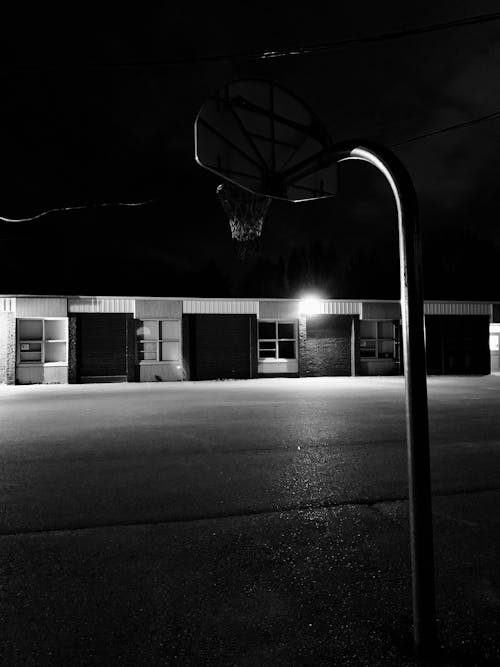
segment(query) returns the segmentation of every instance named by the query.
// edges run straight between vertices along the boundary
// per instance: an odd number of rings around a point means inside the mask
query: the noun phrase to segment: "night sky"
[[[228,222],[214,191],[221,180],[194,162],[193,122],[206,97],[228,80],[247,77],[267,78],[287,87],[308,103],[325,123],[334,141],[360,136],[392,147],[411,174],[418,195],[424,241],[425,298],[499,300],[498,259],[500,255],[499,186],[500,117],[408,142],[416,137],[500,112],[500,20],[484,21],[391,39],[390,33],[491,14],[498,10],[497,2],[465,2],[435,2],[429,7],[409,7],[404,3],[271,3],[261,12],[254,3],[219,3],[213,8],[183,10],[168,3],[144,3],[132,9],[93,11],[88,5],[62,16],[45,3],[36,10],[22,6],[3,19],[1,133],[3,175],[0,196],[0,216],[23,219],[48,209],[99,203],[155,201],[139,207],[98,207],[53,213],[28,222],[0,222],[2,246],[1,293],[193,296],[293,297],[312,289],[329,298],[399,298],[396,221],[393,201],[384,178],[368,165],[349,163],[340,168],[340,195],[326,201],[298,204],[274,201],[265,224],[259,256],[241,263],[233,254]],[[306,54],[261,59],[262,52],[287,52],[329,44]]]

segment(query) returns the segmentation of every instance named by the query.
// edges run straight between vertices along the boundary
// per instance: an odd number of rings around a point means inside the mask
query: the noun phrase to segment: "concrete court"
[[[7,387],[0,389],[2,480],[1,549],[3,664],[333,664],[364,664],[413,664],[409,648],[410,607],[404,431],[404,390],[402,378],[319,378],[171,384]],[[498,576],[500,475],[500,376],[476,378],[429,378],[440,636],[445,649],[443,664],[499,664],[500,581]]]

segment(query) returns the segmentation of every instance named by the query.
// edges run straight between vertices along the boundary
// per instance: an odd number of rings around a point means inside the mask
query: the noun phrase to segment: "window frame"
[[[378,320],[361,320],[360,325],[360,361],[386,361],[397,362],[397,350],[396,346],[397,342],[397,337],[396,328],[394,320],[384,319]],[[375,336],[361,336],[361,323],[366,322],[375,323]],[[379,331],[379,324],[390,323],[392,326],[392,337],[380,336]],[[392,342],[392,356],[388,357],[381,354],[380,350],[381,344],[385,342]],[[362,352],[363,348],[362,345],[362,341],[374,343],[374,355],[363,355]]]
[[[145,322],[156,322],[158,334],[158,338],[146,340],[143,337],[142,339],[136,334],[137,351],[138,361],[139,365],[179,364],[181,360],[182,350],[181,351],[182,331],[182,323],[180,319],[176,318],[145,318],[138,320],[139,324],[138,328],[143,327]],[[162,343],[167,343],[170,342],[176,342],[178,346],[177,360],[166,360],[160,359],[162,352]],[[162,322],[176,322],[178,325],[179,333],[177,338],[164,338]],[[140,359],[141,351],[141,343],[143,346],[145,342],[155,344],[156,354],[156,359]]]
[[[16,362],[17,366],[27,367],[32,366],[40,367],[41,366],[67,366],[69,352],[68,317],[20,317],[16,319],[16,335],[17,353]],[[20,339],[21,328],[20,323],[24,321],[34,321],[42,323],[42,329],[41,338]],[[64,343],[65,347],[65,356],[64,360],[54,361],[46,361],[46,346],[52,343]],[[47,338],[46,333],[46,322],[51,321],[62,321],[64,325],[65,338]],[[22,353],[27,351],[20,348],[24,344],[40,344],[40,360],[32,360],[22,361]]]
[[[297,360],[297,320],[283,320],[262,318],[258,320],[257,327],[258,362],[268,363],[273,362],[284,362]],[[262,323],[275,324],[275,334],[274,338],[260,338],[259,333],[259,324]],[[294,357],[279,357],[279,342],[293,342],[294,348]],[[293,327],[293,338],[285,337],[279,338],[279,324],[291,324]],[[261,356],[261,343],[274,344],[275,357],[270,357],[269,356],[263,357]]]

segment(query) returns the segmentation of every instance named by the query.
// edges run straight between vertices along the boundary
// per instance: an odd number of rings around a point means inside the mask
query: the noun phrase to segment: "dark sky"
[[[269,3],[261,12],[255,3],[220,3],[204,10],[180,9],[169,3],[146,3],[113,11],[84,5],[62,16],[45,3],[38,10],[22,6],[3,20],[1,134],[3,175],[0,196],[0,216],[24,218],[46,209],[101,202],[157,201],[138,208],[109,207],[53,213],[32,222],[0,223],[2,245],[1,292],[105,294],[291,296],[309,279],[328,297],[398,298],[396,226],[392,200],[383,177],[366,165],[350,163],[341,168],[339,196],[331,200],[297,205],[274,201],[265,224],[260,255],[243,264],[233,256],[228,223],[214,192],[220,180],[194,162],[193,122],[205,98],[226,81],[249,76],[273,80],[289,88],[308,103],[323,120],[334,140],[363,137],[388,145],[500,111],[500,20],[319,51],[314,54],[267,59],[247,56],[258,51],[285,51],[307,46],[367,37],[496,12],[497,2],[435,2],[429,7],[404,3]],[[497,265],[500,248],[498,193],[500,120],[494,119],[402,145],[394,149],[411,174],[418,194],[424,240],[426,298],[500,299]],[[291,254],[299,277],[282,282]],[[319,266],[316,278],[304,268],[304,262]]]

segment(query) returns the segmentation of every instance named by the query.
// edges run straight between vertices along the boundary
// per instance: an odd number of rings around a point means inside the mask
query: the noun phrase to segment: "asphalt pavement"
[[[411,606],[403,382],[401,378],[313,378],[141,385],[90,385],[0,388],[1,452],[0,579],[1,665],[295,665],[412,665]],[[434,664],[500,664],[500,518],[500,376],[465,378],[429,378],[438,626],[441,651]]]

